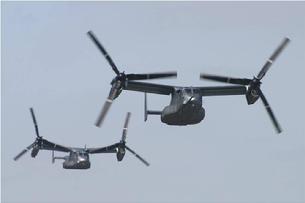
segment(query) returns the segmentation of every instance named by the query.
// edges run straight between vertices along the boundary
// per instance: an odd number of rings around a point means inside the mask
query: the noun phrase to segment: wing
[[[246,94],[247,88],[244,86],[238,86],[234,85],[236,86],[221,86],[203,87],[198,87],[199,90],[202,96],[216,96],[233,95],[242,95]]]
[[[117,143],[109,146],[97,148],[87,148],[87,152],[91,154],[100,153],[115,153],[117,152],[116,147],[117,149],[118,145]]]
[[[171,94],[174,90],[174,86],[164,85],[150,83],[138,82],[131,81],[127,81],[124,88],[126,90],[138,91],[143,92],[159,94],[167,95]]]
[[[55,151],[68,152],[72,151],[72,149],[68,147],[63,146],[58,144],[56,144],[45,139],[43,139],[39,141],[39,149],[44,150],[51,150]]]

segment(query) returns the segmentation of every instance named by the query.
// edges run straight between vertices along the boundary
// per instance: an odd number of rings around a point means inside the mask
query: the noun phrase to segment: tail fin
[[[147,94],[145,91],[144,96],[144,120],[146,123],[149,114],[152,115],[161,115],[162,113],[162,111],[159,111],[147,110]]]
[[[52,150],[52,163],[54,164],[55,163],[54,150]]]

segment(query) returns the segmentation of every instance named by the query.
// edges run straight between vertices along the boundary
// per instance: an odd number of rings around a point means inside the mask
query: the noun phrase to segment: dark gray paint
[[[63,165],[63,169],[89,169],[91,165],[89,158],[89,154],[104,153],[116,153],[117,159],[118,161],[122,161],[125,155],[126,148],[129,151],[134,155],[141,161],[146,165],[149,166],[149,163],[146,161],[135,152],[126,145],[126,136],[129,122],[131,114],[130,112],[127,113],[125,121],[121,141],[108,146],[93,148],[88,148],[86,147],[82,148],[68,147],[51,142],[47,140],[40,136],[36,119],[33,109],[34,108],[30,108],[30,110],[33,121],[35,127],[36,137],[35,141],[32,144],[15,156],[14,160],[16,161],[28,151],[32,149],[31,153],[31,157],[35,158],[38,154],[40,150],[52,150],[52,163],[54,163],[56,159],[60,159],[64,160]],[[64,152],[68,152],[69,154],[68,156],[60,157],[54,157],[54,151]]]
[[[205,110],[202,106],[202,96],[208,96],[231,95],[241,95],[245,94],[248,104],[253,104],[260,98],[261,98],[267,112],[278,134],[279,133],[283,132],[266,98],[260,88],[261,80],[268,70],[274,61],[288,44],[290,39],[286,37],[261,69],[258,75],[252,79],[238,78],[234,78],[205,74],[201,74],[200,78],[233,84],[237,84],[239,86],[233,86],[197,87],[181,87],[157,84],[138,82],[133,82],[136,80],[143,80],[160,78],[177,77],[177,72],[152,73],[144,74],[125,74],[125,72],[120,72],[107,51],[99,41],[92,31],[88,31],[87,34],[101,52],[112,68],[116,75],[111,82],[111,88],[107,99],[101,111],[95,124],[96,126],[100,127],[108,112],[113,101],[121,94],[122,90],[128,90],[145,92],[167,95],[172,94],[170,105],[165,107],[162,111],[151,111],[147,110],[147,105],[146,96],[145,94],[144,119],[146,122],[148,114],[157,115],[161,115],[161,121],[169,125],[185,125],[196,124],[202,121],[205,115]]]

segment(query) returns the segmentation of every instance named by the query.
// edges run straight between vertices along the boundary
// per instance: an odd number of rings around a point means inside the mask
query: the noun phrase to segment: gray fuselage
[[[190,87],[191,88],[176,88],[174,92],[171,95],[171,100],[170,105],[164,108],[161,114],[161,121],[169,125],[185,125],[196,124],[200,122],[204,119],[205,114],[205,110],[202,106],[202,97],[198,89]]]
[[[66,169],[88,169],[90,168],[90,164],[89,155],[86,151],[82,150],[78,150],[76,151],[70,152],[69,156],[64,157],[63,168]]]

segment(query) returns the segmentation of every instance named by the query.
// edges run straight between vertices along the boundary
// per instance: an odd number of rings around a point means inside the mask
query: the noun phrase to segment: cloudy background
[[[2,2],[1,52],[2,56],[1,157],[2,202],[190,202],[304,202],[305,178],[304,97],[305,6],[303,2],[133,2]],[[200,72],[250,78],[257,74],[264,63],[286,35],[292,40],[264,78],[262,88],[285,132],[277,135],[261,102],[248,107],[244,96],[203,97],[203,104],[206,110],[206,118],[199,124],[185,127],[169,126],[160,122],[160,116],[150,116],[147,123],[143,122],[143,93],[124,91],[114,103],[101,129],[95,127],[94,122],[107,96],[114,73],[99,51],[86,35],[87,30],[93,30],[104,45],[121,71],[128,73],[139,73],[178,70],[178,78],[152,81],[164,84],[192,86],[223,85],[213,82],[199,80]],[[146,167],[128,152],[122,162],[117,162],[114,154],[90,156],[92,167],[88,170],[63,170],[61,160],[51,163],[51,152],[42,150],[34,160],[29,153],[15,163],[12,158],[35,139],[34,128],[28,107],[34,107],[41,135],[53,142],[68,146],[83,147],[107,146],[120,139],[126,112],[131,110],[132,114],[127,140],[128,145],[150,162],[152,166]],[[160,110],[169,103],[171,97],[148,94],[149,109]]]

